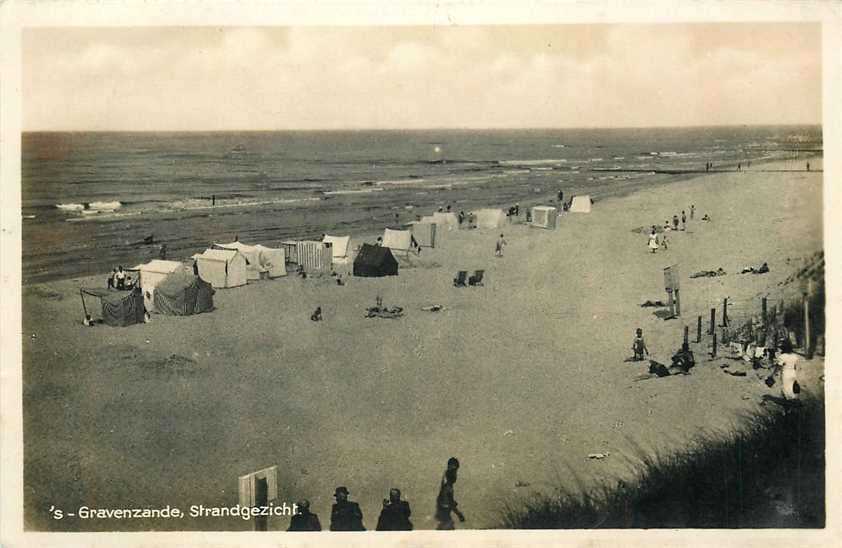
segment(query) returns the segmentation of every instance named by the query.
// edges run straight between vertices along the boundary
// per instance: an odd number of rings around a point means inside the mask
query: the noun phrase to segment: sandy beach
[[[822,249],[822,172],[777,172],[773,163],[752,171],[715,173],[595,203],[592,214],[565,214],[554,232],[515,224],[502,229],[508,243],[503,258],[494,258],[494,243],[502,230],[467,230],[445,233],[440,246],[403,261],[397,278],[349,278],[344,287],[330,279],[289,277],[216,292],[214,312],[190,317],[153,316],[152,323],[124,328],[83,328],[79,286],[105,286],[103,277],[63,280],[23,288],[23,362],[26,527],[36,530],[243,530],[252,525],[238,518],[129,521],[50,519],[48,506],[118,508],[237,504],[237,476],[268,466],[279,465],[279,503],[306,498],[327,527],[334,488],[346,484],[372,530],[389,487],[399,487],[412,506],[416,529],[433,529],[435,498],[447,457],[457,456],[462,464],[455,494],[471,528],[496,527],[501,502],[561,484],[573,486],[628,475],[640,453],[681,448],[701,432],[734,430],[746,413],[757,411],[763,394],[780,394],[755,378],[724,375],[717,361],[702,361],[702,346],[692,345],[700,362],[690,375],[635,382],[649,364],[627,362],[635,328],[642,327],[651,354],[665,362],[680,347],[683,327],[689,325],[694,340],[696,319],[729,297],[735,317],[759,311],[761,294],[775,298],[795,289],[778,286],[796,269],[797,261]],[[665,298],[662,268],[678,263],[681,275],[682,319],[665,321],[639,303]],[[650,254],[641,228],[659,224],[693,205],[696,212],[686,231],[670,232],[669,249]],[[407,312],[398,320],[364,318],[377,296]],[[454,288],[451,281],[458,270],[485,269],[485,287]],[[805,365],[803,390],[820,395],[822,362],[818,358]],[[689,279],[690,273],[722,267],[725,277]],[[740,275],[741,268],[769,263],[768,275]],[[269,529],[286,529],[289,518],[272,518]],[[324,322],[307,319],[321,305]],[[436,313],[421,310],[434,303],[446,308]],[[586,457],[596,451],[610,455],[598,461]]]

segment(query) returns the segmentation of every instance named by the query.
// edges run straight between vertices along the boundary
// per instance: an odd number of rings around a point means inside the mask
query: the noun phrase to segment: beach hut
[[[551,229],[555,229],[557,225],[557,210],[555,207],[545,206],[537,206],[532,208],[532,219],[531,226],[540,228]]]
[[[264,273],[268,273],[268,268],[263,265],[261,261],[260,250],[255,246],[245,244],[238,241],[224,244],[214,243],[212,248],[227,250],[236,250],[246,259],[246,265],[247,281],[253,281],[260,280]]]
[[[506,218],[504,211],[500,209],[481,209],[474,212],[476,220],[476,228],[499,228],[505,226]]]
[[[275,278],[282,277],[287,275],[286,266],[286,256],[285,249],[281,248],[271,248],[259,244],[254,247],[259,251],[261,264],[267,269],[269,278]]]
[[[332,247],[320,241],[296,241],[296,262],[305,272],[312,273],[329,273],[332,269],[333,256]]]
[[[175,261],[159,260],[155,259],[145,264],[138,265],[128,270],[138,272],[140,286],[143,291],[144,303],[146,310],[154,311],[154,295],[156,286],[170,274],[184,268],[183,264]]]
[[[459,228],[458,218],[456,214],[452,212],[435,212],[432,217],[449,230],[455,230]]]
[[[246,259],[238,250],[214,249],[209,249],[204,252],[193,256],[197,263],[199,276],[205,281],[210,283],[215,288],[229,288],[241,286],[247,284],[247,272]]]
[[[398,263],[388,247],[375,246],[363,243],[353,263],[353,275],[360,277],[381,277],[385,276],[398,275]]]
[[[591,209],[592,201],[589,195],[581,195],[573,197],[569,210],[570,212],[583,213],[590,213]]]
[[[384,231],[382,247],[388,248],[394,253],[399,253],[408,254],[409,251],[412,245],[412,233],[407,230],[395,230],[386,228]]]
[[[348,253],[350,241],[350,236],[335,236],[325,235],[322,240],[324,244],[330,244],[332,249],[332,264],[347,264],[349,261]]]
[[[101,320],[107,325],[115,327],[123,327],[144,322],[145,316],[144,297],[140,286],[136,286],[128,292],[104,289],[84,288],[79,289],[84,312],[86,316],[90,314],[94,320],[93,307],[89,310],[84,297],[92,297],[99,300],[101,305]]]
[[[210,311],[214,308],[213,299],[214,290],[209,283],[194,275],[182,270],[173,272],[158,284],[154,297],[155,309],[158,313],[169,315],[191,315]]]
[[[436,248],[437,229],[439,225],[433,223],[415,222],[411,224],[411,233],[420,247]]]

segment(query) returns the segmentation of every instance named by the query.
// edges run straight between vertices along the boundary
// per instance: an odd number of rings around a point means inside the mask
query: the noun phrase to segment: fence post
[[[716,358],[717,352],[717,336],[715,331],[714,330],[712,341],[712,357]]]
[[[716,310],[713,306],[710,310],[710,319],[709,334],[713,335],[714,333],[715,335],[715,318]]]
[[[675,308],[675,316],[680,316],[681,314],[680,297],[680,293],[678,288],[676,288],[675,290],[674,288]]]
[[[696,343],[700,343],[701,342],[702,334],[702,317],[700,314],[697,318],[697,334]]]
[[[728,299],[726,296],[723,300],[723,306],[722,319],[723,323],[722,326],[727,328],[728,324],[727,307]]]
[[[811,328],[810,323],[809,302],[809,298],[812,287],[812,280],[808,280],[807,285],[807,290],[803,297],[804,319],[804,345],[805,357],[808,359],[812,359]]]
[[[684,325],[683,344],[683,348],[687,348],[689,344],[689,326]]]
[[[767,301],[767,297],[763,296],[761,303],[761,308],[763,327],[766,328],[768,327],[768,318]]]

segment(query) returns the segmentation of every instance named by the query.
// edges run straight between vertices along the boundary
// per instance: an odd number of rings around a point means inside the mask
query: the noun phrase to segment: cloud
[[[386,127],[565,127],[734,124],[751,123],[815,123],[821,120],[821,61],[819,25],[582,25],[525,27],[239,28],[29,29],[24,34],[24,125],[29,130],[54,129],[176,130]],[[785,49],[776,38],[790,41]]]

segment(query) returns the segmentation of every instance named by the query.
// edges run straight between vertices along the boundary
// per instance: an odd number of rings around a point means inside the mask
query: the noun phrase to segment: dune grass
[[[709,434],[699,438],[686,450],[670,454],[639,454],[639,469],[634,479],[629,481],[605,480],[585,492],[559,487],[549,494],[534,493],[521,499],[502,503],[500,527],[522,529],[650,528],[752,528],[781,527],[821,528],[825,522],[824,498],[825,435],[823,402],[813,398],[794,408],[770,401],[765,410],[747,418],[746,426],[731,436]]]

